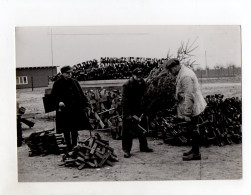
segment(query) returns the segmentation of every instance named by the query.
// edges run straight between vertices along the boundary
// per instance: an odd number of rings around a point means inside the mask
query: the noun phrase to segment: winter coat
[[[122,87],[122,101],[121,99],[122,112],[123,118],[134,115],[138,115],[142,114],[142,109],[141,104],[142,98],[146,89],[146,84],[144,80],[142,78],[141,80],[141,84],[132,77],[130,77],[130,78]]]
[[[178,101],[177,110],[178,114],[177,112],[179,118],[184,118],[185,116],[192,117],[196,116],[203,112],[206,106],[206,103],[202,95],[199,85],[197,77],[193,71],[187,67],[183,65],[182,65],[176,79],[176,100]]]
[[[130,77],[130,78],[122,87],[122,98],[121,102],[122,110],[122,117],[123,122],[122,127],[122,136],[125,137],[129,136],[137,137],[139,133],[137,126],[133,123],[132,122],[132,118],[129,117],[135,115],[140,116],[142,113],[142,109],[141,104],[142,98],[146,89],[146,84],[144,80],[142,78],[141,83],[141,84],[132,77]]]
[[[89,129],[90,127],[89,121],[85,113],[85,108],[89,106],[89,103],[87,98],[84,94],[77,80],[71,78],[67,79],[63,77],[55,81],[55,82],[52,89],[51,95],[54,101],[54,102],[56,109],[56,127],[57,133],[63,133],[66,131],[76,131],[85,129]],[[63,102],[65,104],[65,108],[64,106],[60,112],[59,106],[59,102]]]

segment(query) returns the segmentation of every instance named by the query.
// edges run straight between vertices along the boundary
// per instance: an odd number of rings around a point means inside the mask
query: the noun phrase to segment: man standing
[[[90,127],[88,119],[85,114],[86,108],[90,106],[87,98],[84,94],[77,80],[71,78],[72,70],[71,66],[65,66],[61,68],[62,75],[54,84],[52,90],[51,95],[54,101],[56,112],[56,127],[57,133],[64,133],[64,136],[68,150],[71,151],[73,147],[77,145],[78,130],[88,129]]]
[[[153,150],[148,147],[146,136],[142,131],[140,131],[133,121],[133,116],[135,115],[139,117],[142,113],[141,103],[142,99],[143,96],[146,89],[146,84],[144,80],[143,79],[142,71],[138,68],[137,68],[133,71],[132,75],[129,79],[122,87],[122,103],[121,101],[122,107],[123,124],[122,131],[122,148],[124,152],[124,158],[128,158],[132,155],[130,154],[131,150],[133,141],[133,137],[136,133],[139,136],[140,150],[142,152],[153,152]]]
[[[169,60],[166,65],[166,67],[172,75],[176,76],[176,92],[175,97],[178,103],[177,108],[177,112],[178,118],[184,119],[186,121],[190,123],[192,134],[192,148],[190,151],[183,154],[183,161],[196,160],[201,160],[200,147],[199,149],[200,143],[200,137],[199,130],[197,126],[198,122],[198,117],[204,110],[206,106],[206,103],[202,95],[199,85],[198,80],[195,74],[192,70],[185,66],[180,64],[179,60],[174,58]]]

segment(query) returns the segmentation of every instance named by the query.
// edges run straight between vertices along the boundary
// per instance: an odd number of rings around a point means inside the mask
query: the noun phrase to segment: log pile
[[[47,130],[37,131],[31,134],[26,140],[26,142],[29,148],[29,154],[30,158],[32,156],[42,155],[43,156],[49,154],[58,154],[65,153],[66,151],[66,146],[64,143],[64,139],[63,134],[57,134],[53,132],[55,130],[53,129],[49,129]]]
[[[60,166],[72,167],[76,167],[80,170],[87,167],[92,168],[100,168],[106,165],[112,166],[114,162],[118,161],[117,155],[114,153],[114,149],[113,148],[109,146],[109,141],[101,139],[100,135],[96,132],[95,136],[87,138],[86,140],[82,141],[79,142],[77,146],[74,147],[72,151],[67,153],[62,156],[62,162]]]
[[[240,143],[242,142],[242,131],[241,126],[242,122],[241,109],[241,100],[237,97],[227,98],[223,100],[224,95],[218,94],[210,95],[206,97],[207,102],[207,106],[205,110],[201,115],[198,122],[198,126],[201,136],[201,145],[207,146],[212,145],[222,146],[227,144]],[[189,123],[183,121],[175,117],[175,112],[176,110],[175,107],[158,113],[156,117],[154,118],[150,124],[150,128],[153,129],[154,135],[163,138],[164,142],[168,144],[175,145],[187,145],[191,144],[191,140],[190,127]]]
[[[106,129],[111,131],[112,138],[115,139],[121,139],[122,129],[122,119],[121,114],[122,116],[121,103],[121,91],[117,90],[107,91],[109,90],[102,89],[104,90],[100,90],[92,91],[94,90],[87,91],[85,92],[88,98],[91,105],[91,109],[88,114],[90,123],[92,128],[92,130],[97,129]]]

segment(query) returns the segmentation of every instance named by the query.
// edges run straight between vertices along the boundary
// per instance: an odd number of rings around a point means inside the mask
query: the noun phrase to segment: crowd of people
[[[100,58],[100,61],[96,60],[96,59],[83,62],[72,66],[73,70],[72,75],[72,77],[79,81],[94,80],[99,80],[122,79],[127,79],[131,76],[131,72],[135,69],[140,67],[143,71],[143,77],[147,77],[152,69],[159,66],[164,63],[164,58],[160,59],[154,58],[127,57],[127,58],[123,57],[119,58],[112,57],[103,57],[105,58]],[[50,80],[54,81],[57,80],[58,75],[57,75]]]

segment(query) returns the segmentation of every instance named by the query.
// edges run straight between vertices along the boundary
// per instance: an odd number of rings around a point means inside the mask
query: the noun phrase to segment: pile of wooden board
[[[93,168],[100,168],[106,165],[112,166],[114,162],[118,161],[117,155],[114,153],[114,149],[113,148],[109,146],[109,141],[103,140],[97,132],[95,136],[87,138],[86,140],[82,141],[79,142],[77,146],[74,147],[72,151],[62,155],[62,163],[58,164],[61,166],[73,167],[77,167],[80,170],[86,167]]]
[[[54,127],[53,129],[44,130],[40,131],[37,131],[31,134],[26,140],[26,142],[29,148],[29,156],[45,155],[50,154],[58,154],[65,153],[66,151],[66,146],[64,143],[64,139],[63,134],[57,134],[52,131],[54,131]]]

